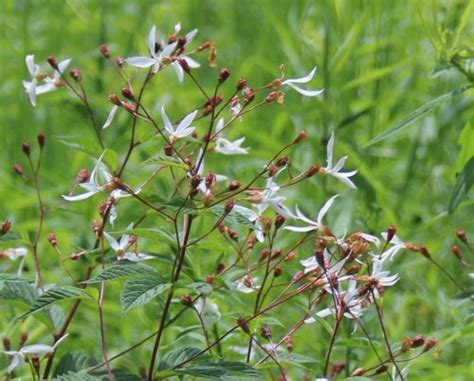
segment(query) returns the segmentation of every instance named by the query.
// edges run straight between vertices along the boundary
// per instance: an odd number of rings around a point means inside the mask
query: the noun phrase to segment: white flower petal
[[[125,62],[130,65],[133,66],[141,68],[147,68],[153,66],[156,62],[156,60],[152,58],[147,57],[143,57],[137,56],[139,57],[132,57],[125,59]]]
[[[104,129],[110,126],[118,109],[118,106],[116,105],[114,105],[111,110],[106,121],[103,126],[103,130]]]

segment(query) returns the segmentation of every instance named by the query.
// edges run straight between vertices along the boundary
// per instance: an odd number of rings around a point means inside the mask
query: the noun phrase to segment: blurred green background
[[[287,79],[306,75],[315,64],[319,71],[309,87],[326,89],[318,101],[289,91],[283,107],[273,105],[248,116],[236,129],[235,136],[245,135],[252,152],[248,157],[206,164],[219,172],[241,179],[249,178],[279,147],[305,128],[311,137],[291,155],[293,167],[303,170],[314,162],[324,164],[326,142],[331,131],[336,132],[336,158],[348,154],[348,168],[357,168],[357,192],[346,188],[340,183],[313,178],[287,194],[291,206],[296,200],[313,218],[323,201],[338,191],[342,196],[328,217],[337,232],[364,230],[377,233],[394,223],[403,239],[426,245],[434,257],[466,287],[470,281],[467,272],[449,251],[457,229],[462,228],[474,239],[472,192],[451,214],[447,211],[457,176],[474,152],[473,90],[449,98],[423,116],[381,142],[367,146],[369,141],[433,99],[468,84],[473,65],[474,27],[471,1],[293,1],[271,0],[209,1],[154,1],[4,0],[0,2],[0,140],[3,146],[0,155],[0,219],[10,218],[25,241],[31,240],[37,224],[34,189],[13,173],[12,166],[16,161],[27,167],[20,146],[26,140],[34,146],[37,132],[45,132],[48,142],[41,183],[51,212],[45,231],[55,231],[65,247],[91,245],[90,222],[96,212],[96,202],[64,205],[59,196],[66,193],[80,168],[92,168],[92,157],[61,143],[60,136],[80,142],[95,139],[83,106],[63,90],[39,96],[37,108],[31,106],[21,84],[29,76],[24,62],[25,54],[35,54],[37,63],[46,68],[45,57],[72,58],[71,66],[80,68],[98,121],[104,123],[110,106],[106,95],[120,91],[121,82],[97,50],[100,43],[107,43],[113,55],[128,56],[147,53],[146,40],[150,27],[156,23],[159,33],[166,36],[180,20],[184,31],[199,28],[195,44],[211,39],[218,48],[217,69],[204,66],[195,72],[200,81],[212,85],[219,68],[230,67],[233,82],[240,76],[247,77],[251,86],[262,85],[279,76],[279,64],[285,64]],[[456,299],[457,289],[421,256],[407,253],[398,257],[392,267],[403,279],[386,296],[386,320],[393,341],[417,334],[435,336],[441,341],[435,355],[427,354],[411,365],[411,380],[472,380],[474,376],[473,305]],[[115,353],[155,329],[152,310],[122,316],[111,295],[106,305],[110,352]],[[201,102],[200,95],[187,79],[180,84],[170,69],[146,93],[145,102],[155,113],[164,102],[171,113],[187,112]],[[77,339],[65,341],[63,351],[82,349],[101,357],[95,339],[96,309],[85,304],[71,329]],[[323,328],[312,324],[295,335],[295,352],[320,359],[323,353],[318,346],[318,338],[327,335]],[[129,133],[128,116],[121,112],[115,125],[102,133],[105,143],[123,156]],[[0,327],[9,333],[30,330],[33,338],[45,339],[45,329],[31,321],[12,327],[3,317],[15,311],[2,307]],[[41,246],[51,283],[60,283],[62,272],[55,253],[43,238]],[[135,372],[149,352],[149,345],[118,360],[117,365]],[[295,380],[319,375],[321,364],[309,364],[290,373]],[[154,144],[144,146],[131,160],[134,166],[154,154]],[[343,357],[345,349],[342,343],[335,357]],[[466,70],[465,75],[453,66],[453,61]],[[292,317],[280,309],[275,316]],[[127,175],[133,184],[135,175]],[[198,59],[205,64],[205,55]]]

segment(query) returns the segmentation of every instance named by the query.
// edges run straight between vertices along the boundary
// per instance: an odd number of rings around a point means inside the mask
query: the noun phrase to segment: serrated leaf
[[[118,234],[125,234],[134,235],[138,237],[161,241],[165,241],[170,244],[175,245],[176,241],[175,237],[169,232],[163,229],[157,228],[139,228],[130,230],[115,232]]]
[[[19,238],[19,236],[15,233],[11,232],[7,232],[7,233],[1,236],[0,237],[0,242],[13,241],[18,240]]]
[[[70,372],[78,372],[93,366],[98,363],[95,359],[84,353],[80,352],[71,352],[64,355],[59,361],[55,369],[54,374],[55,376],[68,374]]]
[[[38,297],[28,312],[20,316],[20,319],[24,319],[60,301],[73,299],[92,298],[87,292],[82,289],[76,287],[68,286],[63,286],[61,287],[57,287],[50,290]]]
[[[38,296],[37,290],[28,283],[20,282],[14,283],[5,283],[3,287],[0,288],[0,299],[11,301],[19,301],[30,305],[34,303]]]
[[[152,267],[144,265],[139,264],[135,264],[121,263],[101,271],[92,278],[82,283],[89,284],[96,284],[111,280],[115,280],[131,276],[157,273]]]
[[[209,283],[203,282],[197,282],[187,285],[186,287],[194,290],[198,293],[207,295],[213,292],[214,289],[213,288]]]
[[[15,275],[3,273],[1,274],[0,275],[0,284],[1,282],[10,283],[28,283],[29,281],[23,278],[19,277]]]
[[[399,122],[391,128],[383,132],[368,142],[365,147],[372,145],[388,138],[410,125],[414,122],[427,114],[433,110],[442,103],[447,101],[463,93],[473,86],[465,86],[458,89],[452,91],[448,93],[442,95],[432,100],[421,107],[417,109]]]
[[[224,361],[212,362],[204,362],[196,365],[192,365],[184,369],[176,370],[177,373],[185,374],[210,379],[231,380],[237,377],[241,380],[262,380],[263,378],[260,372],[257,371],[248,364],[235,361]]]
[[[157,275],[149,275],[145,276],[142,276],[126,282],[122,290],[120,300],[122,311],[125,313],[132,309],[146,304],[171,287],[171,283],[165,283],[164,279]]]
[[[466,196],[469,190],[474,183],[474,157],[472,157],[466,164],[462,171],[457,178],[450,197],[448,208],[448,213],[453,213],[457,207],[463,200]]]
[[[141,164],[145,165],[158,164],[162,164],[179,168],[186,170],[188,170],[189,166],[180,161],[176,158],[165,156],[158,155],[158,156],[153,157],[148,159]]]
[[[84,372],[75,373],[69,372],[68,374],[57,376],[59,377],[53,378],[53,381],[96,381],[99,379],[95,376],[93,376],[88,374]]]
[[[164,354],[160,361],[158,365],[158,371],[168,370],[172,370],[176,366],[192,358],[202,351],[198,348],[192,347],[181,347],[170,351]]]

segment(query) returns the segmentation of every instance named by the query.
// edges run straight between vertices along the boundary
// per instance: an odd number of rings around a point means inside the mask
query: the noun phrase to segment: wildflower
[[[179,138],[187,137],[193,133],[196,127],[190,126],[199,111],[196,110],[185,116],[179,123],[175,130],[173,126],[166,113],[163,106],[161,110],[161,115],[164,125],[165,130],[169,133],[170,140],[172,143]]]
[[[313,68],[313,69],[307,76],[299,78],[293,79],[288,79],[282,82],[281,81],[281,85],[287,85],[289,86],[304,96],[312,97],[320,95],[324,90],[323,89],[311,90],[307,90],[303,89],[296,85],[294,84],[302,84],[307,83],[312,80],[316,71],[316,67]]]
[[[236,286],[237,291],[239,291],[245,293],[251,293],[255,291],[260,287],[255,284],[258,280],[258,278],[253,278],[249,275],[247,275],[240,279]]]
[[[273,179],[284,169],[282,168],[273,176],[267,179],[267,182],[264,191],[260,193],[261,198],[257,205],[257,209],[260,215],[262,213],[269,207],[273,208],[277,213],[285,217],[289,217],[296,218],[292,213],[283,203],[286,199],[286,197],[278,195],[280,188]]]
[[[121,236],[120,240],[118,241],[114,238],[108,233],[104,231],[104,235],[109,243],[112,249],[116,252],[117,256],[117,260],[123,260],[125,259],[133,262],[137,262],[151,259],[155,258],[152,256],[147,254],[127,251],[129,244],[129,240],[130,236],[125,234]],[[127,228],[128,231],[133,228],[133,224],[130,224]]]
[[[393,235],[390,241],[388,242],[393,245],[392,246],[381,254],[380,258],[381,262],[388,258],[392,261],[396,254],[402,249],[404,249],[406,244],[400,240],[400,239],[397,235]],[[388,235],[386,232],[382,232],[381,234],[384,239],[388,241]]]
[[[44,79],[45,84],[38,85],[38,80],[45,75],[41,73],[39,66],[35,64],[34,59],[34,55],[27,55],[25,59],[26,65],[31,76],[31,81],[23,81],[23,86],[25,90],[29,97],[30,101],[33,106],[36,106],[36,96],[42,94],[55,90],[59,86],[61,74],[65,71],[71,60],[69,59],[64,60],[59,63],[53,74],[53,78],[46,76]]]
[[[251,209],[238,205],[234,205],[233,210],[237,212],[239,214],[243,216],[253,224],[252,229],[254,230],[255,234],[256,237],[259,242],[264,242],[264,236],[262,228],[259,222],[259,217],[258,213]]]
[[[376,298],[379,294],[377,286],[381,286],[386,287],[391,286],[397,283],[400,278],[398,274],[390,275],[390,271],[382,271],[382,269],[384,262],[383,260],[375,259],[374,258],[372,271],[369,279],[374,286],[375,284],[374,291]]]
[[[356,189],[355,185],[349,178],[353,176],[357,173],[357,170],[348,172],[341,172],[341,170],[347,160],[348,156],[342,157],[333,167],[333,149],[335,138],[334,132],[332,133],[327,146],[327,167],[320,168],[323,172],[334,177],[345,184],[351,188]]]
[[[22,258],[20,262],[20,264],[17,271],[17,276],[21,276],[27,253],[27,249],[22,247],[18,248],[9,248],[3,251],[0,255],[2,254],[9,258],[11,261],[15,261],[19,258]]]
[[[334,201],[339,195],[335,195],[328,200],[319,211],[316,222],[310,219],[303,215],[303,214],[296,205],[296,218],[308,224],[308,226],[301,226],[303,227],[295,226],[287,226],[283,228],[295,232],[307,232],[320,229],[323,225],[322,221],[324,217],[332,205]]]
[[[224,126],[224,121],[221,117],[216,126],[216,135],[221,135],[217,137],[215,151],[226,155],[230,155],[247,154],[248,152],[248,148],[242,148],[241,145],[245,140],[245,137],[240,138],[232,142],[222,137],[221,132]]]
[[[17,351],[3,351],[6,355],[10,356],[10,363],[7,369],[7,373],[11,374],[15,368],[21,368],[25,365],[25,361],[27,360],[29,356],[45,356],[54,353],[57,347],[68,335],[65,335],[59,339],[53,346],[49,346],[44,344],[37,344],[26,346],[24,346]]]
[[[196,68],[200,67],[200,64],[188,56],[189,55],[182,54],[179,56],[179,60],[183,60],[189,68]],[[172,64],[179,81],[182,82],[184,78],[184,70],[182,66],[177,59]],[[183,47],[184,48],[193,40],[198,31],[197,29],[193,29],[193,30],[187,33],[184,38],[185,40]],[[179,32],[181,28],[179,22],[175,27],[175,33]]]

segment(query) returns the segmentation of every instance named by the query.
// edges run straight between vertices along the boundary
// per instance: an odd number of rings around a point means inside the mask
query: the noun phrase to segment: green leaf
[[[8,232],[2,236],[0,236],[0,242],[4,242],[11,241],[19,240],[20,237],[15,233],[12,232]]]
[[[139,228],[130,230],[115,232],[118,234],[126,234],[130,235],[131,234],[140,237],[158,241],[165,241],[172,245],[176,245],[176,240],[172,233],[160,228]]]
[[[101,271],[94,277],[82,283],[89,284],[97,284],[106,281],[120,279],[126,277],[140,275],[157,273],[152,267],[144,265],[138,264],[120,263]]]
[[[3,287],[0,287],[0,299],[11,301],[17,301],[25,303],[29,305],[33,304],[38,297],[38,293],[34,287],[27,283],[21,282],[16,282],[14,283],[5,283]]]
[[[181,347],[170,351],[164,354],[161,359],[158,365],[158,370],[160,371],[167,370],[171,370],[178,365],[192,358],[201,352],[200,348],[190,347]]]
[[[469,160],[470,158],[474,156],[474,126],[468,121],[463,128],[459,136],[458,141],[459,145],[461,148],[458,154],[454,168],[454,172],[457,173],[461,172],[463,168]]]
[[[213,287],[209,284],[205,282],[196,282],[188,285],[187,284],[187,288],[190,288],[194,290],[198,293],[207,295],[213,292]]]
[[[212,362],[205,362],[175,371],[178,373],[201,377],[208,379],[231,380],[236,378],[237,376],[239,380],[263,380],[262,375],[248,364],[235,361],[224,361]]]
[[[380,68],[373,69],[369,71],[363,75],[353,80],[348,82],[341,90],[348,90],[372,82],[390,74],[394,71],[405,65],[409,60],[404,60],[393,65]]]
[[[37,299],[31,307],[30,310],[21,316],[20,315],[20,319],[23,319],[36,313],[60,301],[72,299],[91,298],[91,297],[87,292],[82,289],[76,287],[68,286],[63,286],[61,287],[53,288],[37,298]]]
[[[470,188],[474,183],[474,157],[471,158],[466,164],[462,171],[458,176],[450,197],[448,208],[448,213],[453,213],[457,207],[466,196]]]
[[[171,283],[165,283],[164,279],[157,275],[146,275],[127,281],[124,286],[121,293],[120,300],[121,306],[124,313],[128,312],[130,309],[147,304],[150,301],[171,287]]]
[[[66,374],[70,372],[78,372],[98,364],[98,362],[95,359],[84,353],[80,352],[71,352],[64,355],[59,361],[55,369],[54,374],[56,376]]]
[[[368,142],[365,147],[372,145],[388,138],[403,129],[430,112],[435,108],[444,102],[453,98],[458,95],[463,93],[473,86],[465,86],[458,89],[452,91],[448,93],[442,95],[432,100],[421,107],[417,109],[399,122],[391,128],[383,132]]]
[[[1,273],[0,276],[0,285],[2,282],[7,283],[28,283],[29,281],[27,280],[11,274]]]
[[[176,158],[165,156],[159,155],[148,159],[144,162],[142,163],[143,165],[162,164],[179,168],[186,170],[188,170],[189,166],[185,164]]]
[[[52,379],[55,381],[96,381],[99,379],[95,376],[93,376],[88,374],[84,372],[75,373],[69,372],[69,373],[65,375],[60,375],[59,377]]]

